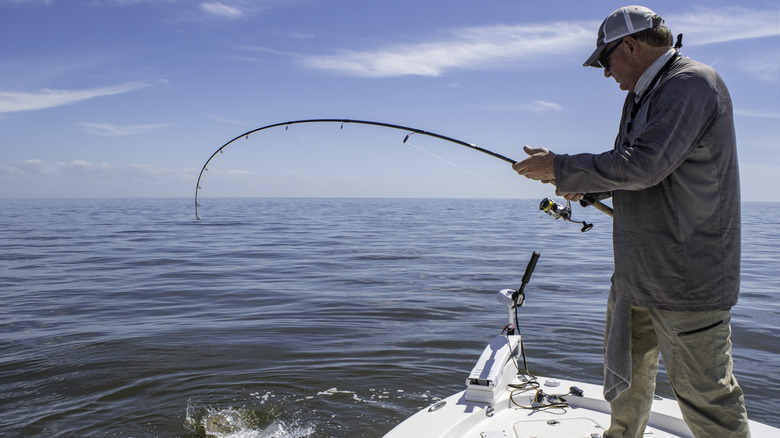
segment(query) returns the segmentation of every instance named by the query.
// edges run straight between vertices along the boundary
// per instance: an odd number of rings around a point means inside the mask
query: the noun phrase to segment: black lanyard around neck
[[[666,63],[655,76],[648,86],[638,102],[634,102],[630,111],[629,117],[627,121],[626,130],[626,135],[630,132],[636,115],[641,107],[652,93],[653,90],[659,80],[671,67],[674,62],[681,57],[678,50]]]

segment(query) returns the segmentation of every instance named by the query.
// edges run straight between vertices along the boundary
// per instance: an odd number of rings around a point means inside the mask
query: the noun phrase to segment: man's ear
[[[626,36],[628,37],[624,37],[622,42],[620,43],[626,45],[629,52],[633,55],[638,47],[638,41],[634,38],[630,36]]]

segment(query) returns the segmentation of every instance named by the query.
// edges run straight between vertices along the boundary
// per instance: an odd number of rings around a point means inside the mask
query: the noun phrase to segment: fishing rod
[[[248,139],[249,135],[272,128],[284,126],[286,130],[292,125],[314,123],[341,123],[341,130],[347,124],[355,124],[376,126],[400,130],[408,132],[402,143],[406,143],[412,135],[423,135],[457,144],[483,153],[499,159],[511,164],[516,164],[515,160],[476,145],[448,136],[406,126],[381,122],[351,119],[306,119],[289,121],[267,125],[244,133],[232,139],[223,145],[210,156],[199,173],[196,185],[195,202],[195,210],[196,218],[200,219],[198,212],[198,195],[201,188],[200,183],[204,172],[208,170],[208,164],[217,154],[222,153],[225,148],[237,140],[244,138]],[[586,195],[582,199],[587,204],[592,206],[612,217],[612,208]],[[553,210],[540,207],[541,210],[557,219],[562,216],[566,221],[575,222],[571,220],[571,208],[568,204],[568,212],[552,214]],[[587,231],[589,224],[583,223],[583,231]],[[561,211],[566,210],[562,206]]]

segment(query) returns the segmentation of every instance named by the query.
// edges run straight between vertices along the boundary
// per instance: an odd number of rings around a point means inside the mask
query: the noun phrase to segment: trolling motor
[[[475,402],[494,404],[499,400],[501,394],[520,371],[519,359],[522,358],[526,374],[529,374],[518,326],[517,310],[523,303],[525,298],[524,291],[526,285],[529,281],[540,255],[539,251],[534,251],[523,276],[521,285],[517,290],[511,289],[504,289],[499,292],[497,297],[499,302],[505,306],[508,312],[509,320],[501,335],[496,336],[485,349],[466,380],[465,400]]]
[[[581,232],[589,231],[594,226],[584,221],[578,221],[572,220],[572,211],[570,201],[566,200],[566,207],[548,198],[546,198],[541,201],[539,208],[541,211],[551,216],[555,219],[562,219],[569,222],[582,224],[583,226]]]
[[[517,325],[517,309],[523,305],[525,298],[524,290],[529,281],[532,274],[535,269],[537,262],[540,257],[540,251],[534,251],[523,275],[520,286],[517,290],[509,289],[505,289],[499,292],[498,297],[499,302],[506,306],[509,316],[509,321],[505,329],[508,335],[513,335]]]

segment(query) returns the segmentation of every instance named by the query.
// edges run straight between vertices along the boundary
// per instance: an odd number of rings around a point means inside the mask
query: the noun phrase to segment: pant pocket
[[[689,330],[681,331],[677,332],[677,336],[680,337],[692,335],[710,330],[724,323],[724,320],[720,320],[716,322],[702,327]]]

